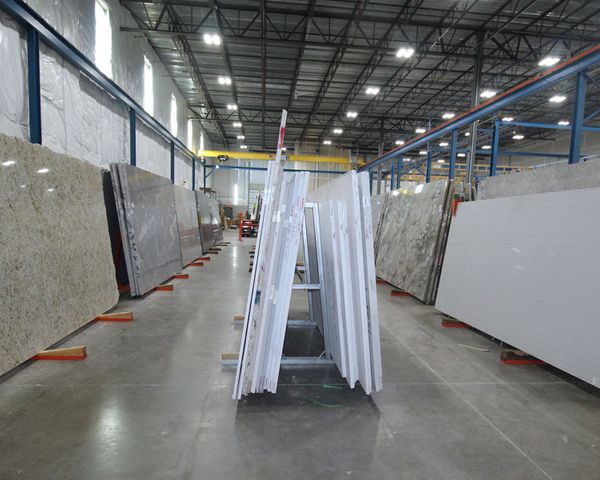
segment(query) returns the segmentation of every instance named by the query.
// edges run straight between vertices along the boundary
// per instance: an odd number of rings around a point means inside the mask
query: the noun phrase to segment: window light
[[[112,31],[110,21],[110,16],[108,7],[104,0],[96,0],[95,5],[95,65],[107,76],[112,79]]]
[[[170,113],[170,129],[171,133],[175,136],[177,136],[178,129],[177,108],[177,102],[175,97],[173,93],[171,96]]]
[[[143,88],[143,105],[144,109],[148,114],[153,115],[154,100],[153,91],[153,67],[151,62],[147,56],[144,56],[144,62],[143,79],[144,83]]]
[[[558,94],[551,97],[550,96],[549,102],[554,103],[561,103],[565,101],[567,97],[566,96],[561,94]]]

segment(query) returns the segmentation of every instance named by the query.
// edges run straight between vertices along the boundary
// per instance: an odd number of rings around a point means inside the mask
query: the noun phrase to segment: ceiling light
[[[37,169],[37,173],[38,173],[42,174],[47,173],[49,172],[49,168],[42,168],[38,170]]]
[[[523,134],[514,134],[512,138],[516,140],[520,140],[525,138]]]
[[[203,36],[204,42],[208,45],[213,45],[217,46],[221,44],[221,38],[216,34],[205,33]]]
[[[447,147],[449,145],[448,142],[441,142],[440,141],[439,146],[443,147]]]
[[[571,125],[570,124],[570,122],[565,120],[562,120],[558,122],[558,125],[565,126]]]
[[[493,90],[488,89],[484,89],[480,94],[481,97],[484,98],[491,98],[495,96],[496,96],[497,92]]]
[[[396,139],[395,144],[399,146],[404,145],[405,141],[403,140],[397,140]]]
[[[539,61],[538,65],[544,67],[550,67],[554,65],[560,61],[560,57],[554,56],[546,56]]]
[[[426,150],[421,150],[420,152],[419,150],[419,155],[427,155],[428,151]]]
[[[442,115],[443,120],[444,119],[450,119],[454,117],[455,115],[455,114],[451,112],[447,112]]]
[[[444,159],[441,159],[437,160],[437,163],[441,163],[440,164],[445,162],[445,160]]]
[[[461,157],[462,158],[466,157],[466,153],[460,152],[462,153],[457,153],[457,157]]]
[[[227,104],[227,108],[228,110],[232,110],[234,111],[238,109],[238,106],[235,104]]]
[[[232,82],[230,77],[219,76],[218,79],[218,83],[221,85],[231,85]]]
[[[233,122],[233,127],[236,128],[240,128],[242,127],[242,123],[240,122]]]
[[[464,136],[468,137],[472,134],[471,133],[467,131],[467,132],[464,133]]]
[[[3,162],[2,161],[1,165],[7,167],[5,166],[10,166],[15,164],[16,162],[13,160],[8,160]]]
[[[325,140],[324,139],[323,144],[327,145],[331,145],[332,141],[331,143],[331,140]]]
[[[426,132],[426,129],[422,127],[419,127],[415,129],[415,131],[417,134],[421,134]]]
[[[245,138],[245,136],[243,135],[238,135],[237,138],[239,140],[244,140]]]
[[[400,47],[396,54],[396,57],[401,58],[410,58],[415,52],[414,48],[410,47]]]
[[[507,117],[503,117],[502,120],[504,122],[510,122],[514,121],[514,118],[510,116],[505,116]]]
[[[346,117],[351,118],[356,118],[358,114],[354,111],[349,111],[346,113]]]
[[[404,157],[403,160],[404,162],[408,162],[412,160],[411,159],[410,157]]]
[[[550,96],[549,102],[554,103],[561,103],[565,101],[567,97],[566,96],[561,94],[558,94],[551,97]]]
[[[380,89],[377,87],[367,87],[366,90],[366,94],[371,95],[376,95],[379,93]]]
[[[335,128],[333,131],[334,134],[341,134],[343,133],[343,129],[339,128]]]
[[[285,151],[287,150],[287,147],[281,147],[283,148],[280,150]]]
[[[481,148],[484,150],[490,150],[491,148],[491,146],[489,145],[483,145]]]
[[[247,149],[248,148],[247,145],[240,145],[240,148],[243,149]]]

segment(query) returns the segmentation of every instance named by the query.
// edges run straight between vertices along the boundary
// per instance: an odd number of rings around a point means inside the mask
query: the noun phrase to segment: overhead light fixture
[[[427,155],[428,151],[426,150],[420,150],[419,153],[419,155]]]
[[[287,150],[287,147],[281,147],[283,148],[280,150],[285,151]]]
[[[490,150],[491,148],[491,146],[489,145],[483,145],[481,148],[484,150]]]
[[[443,141],[445,142],[441,142],[440,141],[439,146],[443,147],[447,147],[449,144],[450,143]]]
[[[514,134],[512,138],[515,140],[520,140],[525,138],[526,137],[522,134]]]
[[[562,120],[558,122],[558,125],[565,126],[571,125],[570,124],[570,122],[565,120]]]
[[[334,134],[341,134],[343,133],[343,129],[339,128],[335,128],[333,131]]]
[[[240,122],[233,122],[233,127],[236,128],[240,128],[242,127],[242,123]]]
[[[219,35],[215,34],[205,33],[203,36],[204,42],[208,45],[212,45],[219,46],[221,43],[221,39]]]
[[[331,143],[331,140],[325,140],[324,139],[323,144],[327,145],[331,145],[332,141]]]
[[[417,127],[415,130],[415,131],[417,134],[421,134],[426,132],[426,129],[422,127]]]
[[[444,119],[450,119],[456,116],[455,115],[453,112],[447,112],[442,115],[443,120]]]
[[[14,160],[8,160],[1,163],[1,165],[5,167],[13,165],[16,163]]]
[[[358,114],[357,112],[353,111],[349,111],[346,113],[346,117],[351,118],[356,118]]]
[[[245,139],[245,135],[238,135],[237,138],[239,140],[243,140]]]
[[[445,161],[444,159],[438,159],[437,162],[438,163],[442,164],[446,162]]]
[[[464,136],[468,137],[472,134],[471,133],[467,131],[467,132],[464,133]]]
[[[551,97],[550,96],[549,102],[554,103],[561,103],[565,101],[567,97],[565,96],[567,95],[558,94]]]
[[[218,78],[218,83],[221,85],[231,85],[232,81],[230,77],[220,76]]]
[[[49,172],[49,168],[44,168],[46,167],[39,169],[38,168],[37,173],[44,174]]]
[[[560,57],[554,56],[546,56],[539,61],[538,65],[544,67],[550,67],[556,64],[560,61]]]
[[[505,116],[507,117],[503,117],[502,120],[504,122],[510,122],[514,121],[514,118],[510,116]]]
[[[481,97],[484,98],[491,98],[495,96],[496,96],[497,92],[493,90],[489,89],[484,89],[480,94]]]
[[[366,94],[371,95],[376,95],[379,93],[380,89],[377,87],[367,87],[366,90]]]
[[[462,158],[466,157],[466,153],[462,152],[458,153],[457,152],[457,157],[461,157]]]
[[[403,140],[397,140],[394,142],[396,143],[394,144],[399,146],[404,145],[405,141]]]
[[[400,47],[396,53],[396,57],[401,58],[410,58],[415,52],[414,48],[410,47]]]
[[[240,148],[243,149],[247,149],[248,148],[247,145],[240,145]]]
[[[230,110],[234,111],[238,109],[238,106],[235,104],[227,104],[227,109]]]
[[[404,162],[408,162],[412,160],[411,159],[410,157],[404,157],[403,160]]]

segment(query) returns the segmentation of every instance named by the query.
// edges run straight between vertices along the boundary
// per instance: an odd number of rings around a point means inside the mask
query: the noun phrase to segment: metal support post
[[[207,169],[206,165],[203,165],[203,185],[204,191],[206,191],[207,185]]]
[[[27,27],[27,50],[28,72],[29,117],[30,142],[38,144],[42,144],[41,106],[40,87],[39,39],[39,34],[37,30],[32,27]]]
[[[194,157],[192,157],[192,191],[195,191],[196,187],[196,158]]]
[[[580,71],[576,77],[576,90],[573,114],[571,125],[571,134],[569,154],[568,164],[573,164],[579,162],[583,132],[583,128],[585,109],[585,102],[587,82],[585,71]]]
[[[393,190],[394,188],[394,166],[392,163],[390,170],[390,190]]]
[[[171,179],[172,183],[175,183],[175,146],[174,142],[170,142],[170,165]]]
[[[400,188],[401,168],[401,157],[397,157],[396,164],[397,177],[395,189]]]
[[[450,149],[449,170],[448,177],[450,180],[454,179],[455,175],[457,152],[458,134],[458,130],[454,129],[452,132]]]
[[[136,158],[137,154],[136,141],[136,119],[137,117],[135,109],[130,108],[129,112],[130,120],[130,165],[136,166]]]
[[[382,168],[382,164],[378,165],[376,173],[377,179],[377,184],[376,193],[379,194],[381,193],[381,188]]]
[[[426,183],[430,183],[431,179],[432,167],[432,152],[430,148],[430,145],[428,143],[427,148],[427,155],[426,170],[425,181]]]
[[[489,176],[496,176],[498,159],[500,154],[499,145],[501,122],[500,120],[495,120],[494,124],[493,133],[492,147],[490,159],[490,165]]]

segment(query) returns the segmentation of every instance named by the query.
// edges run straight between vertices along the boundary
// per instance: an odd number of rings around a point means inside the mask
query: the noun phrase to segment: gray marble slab
[[[74,158],[55,153],[46,148],[0,134],[0,217],[2,224],[0,231],[0,283],[2,290],[0,297],[0,374],[4,373],[45,348],[50,346],[114,306],[118,300],[118,295],[99,168]]]
[[[525,171],[510,173],[486,178],[479,183],[477,190],[477,200],[540,193],[600,187],[600,160],[591,160],[571,165],[567,164],[557,164]]]
[[[175,185],[174,186],[175,203],[177,216],[177,221],[183,266],[187,265],[202,255],[202,246],[198,221],[195,192],[191,190]]]
[[[182,269],[182,264],[173,186],[168,179],[127,164],[110,164],[114,183],[119,186],[115,190],[117,205],[122,208],[121,219],[125,224],[122,230],[123,243],[130,255],[128,265],[131,270],[129,276],[132,296],[142,295],[150,291],[157,285],[167,280]]]
[[[209,202],[209,197],[202,192],[195,191],[196,199],[197,214],[199,223],[202,246],[203,253],[207,253],[208,249],[215,245],[215,241],[213,235],[212,219]]]
[[[432,301],[432,293],[435,282],[435,266],[439,243],[443,237],[450,200],[450,181],[439,181],[424,185],[420,192],[412,194],[398,190],[389,194],[386,204],[386,209],[380,228],[376,264],[377,276],[427,303]]]

